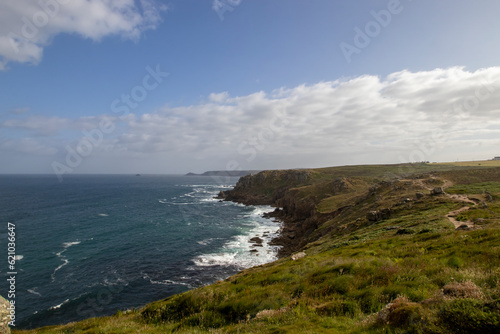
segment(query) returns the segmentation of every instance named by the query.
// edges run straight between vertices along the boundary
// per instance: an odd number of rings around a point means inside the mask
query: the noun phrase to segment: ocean
[[[0,294],[6,299],[10,288],[8,257],[8,222],[15,225],[15,286],[16,328],[30,328],[79,320],[90,317],[114,314],[119,310],[134,308],[191,289],[222,280],[246,268],[274,261],[277,257],[278,247],[269,245],[269,241],[279,234],[280,223],[262,217],[263,213],[273,210],[267,206],[246,206],[236,203],[220,201],[214,198],[221,190],[232,189],[238,178],[215,178],[200,176],[151,175],[67,175],[61,184],[54,175],[1,175],[0,180],[0,254],[6,254],[0,272],[4,278],[0,287]],[[262,246],[249,241],[254,236],[263,239]]]

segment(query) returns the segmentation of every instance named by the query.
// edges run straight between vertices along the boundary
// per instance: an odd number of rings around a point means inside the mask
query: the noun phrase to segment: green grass
[[[463,184],[455,185],[447,189],[446,191],[451,194],[482,194],[486,191],[492,193],[500,193],[500,182],[479,182],[481,183],[467,184]]]
[[[469,167],[475,167],[479,166],[484,167],[500,167],[500,160],[486,160],[482,161],[470,161],[456,162],[440,163],[436,163],[430,164],[433,166],[448,166]]]
[[[307,256],[294,262],[289,256],[269,264],[245,270],[221,282],[155,302],[133,312],[30,331],[13,331],[17,333],[263,333],[494,333],[500,332],[500,197],[494,196],[487,208],[472,209],[463,213],[463,219],[485,218],[476,230],[459,231],[444,217],[447,213],[464,205],[445,195],[431,197],[420,181],[424,179],[443,184],[445,179],[456,184],[446,192],[461,194],[480,194],[485,186],[493,194],[500,193],[500,169],[487,167],[470,169],[462,166],[441,166],[432,175],[428,174],[433,165],[414,164],[414,174],[388,182],[383,175],[395,174],[402,166],[351,166],[313,170],[307,183],[289,190],[294,200],[313,204],[312,214],[319,224],[304,249]],[[389,214],[376,221],[367,220],[367,212],[389,208]],[[274,185],[282,187],[285,174]],[[265,192],[276,194],[276,190],[265,186]],[[415,192],[425,192],[425,197],[417,198]]]

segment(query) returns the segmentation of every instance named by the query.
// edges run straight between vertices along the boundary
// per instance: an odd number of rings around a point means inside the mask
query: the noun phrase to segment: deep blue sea
[[[68,322],[90,317],[111,314],[158,300],[183,291],[224,279],[242,269],[276,260],[277,247],[268,245],[269,241],[277,235],[280,224],[269,219],[262,218],[262,214],[273,209],[263,206],[248,206],[214,199],[220,190],[228,190],[236,184],[237,178],[216,179],[202,176],[68,175],[61,184],[54,175],[2,175],[0,179],[0,254],[4,254],[0,271],[1,277],[6,277],[9,270],[7,259],[8,222],[15,224],[16,240],[16,327],[29,328]],[[256,247],[248,240],[256,236],[264,239],[263,247]],[[9,286],[4,278],[0,287],[0,294],[6,298]]]

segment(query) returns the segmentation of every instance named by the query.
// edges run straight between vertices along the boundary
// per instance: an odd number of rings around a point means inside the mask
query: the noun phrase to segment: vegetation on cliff
[[[370,166],[352,166],[307,170],[267,171],[241,178],[234,190],[220,194],[223,198],[250,204],[270,204],[277,207],[273,215],[284,220],[283,234],[276,242],[284,246],[279,261],[246,270],[223,281],[149,304],[140,309],[101,318],[89,319],[81,322],[38,329],[36,333],[200,333],[204,332],[231,333],[498,333],[500,329],[500,166],[471,165],[439,164],[421,164]]]

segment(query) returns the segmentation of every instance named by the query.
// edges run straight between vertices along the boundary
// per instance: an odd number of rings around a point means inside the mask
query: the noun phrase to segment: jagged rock
[[[488,204],[484,201],[481,202],[481,207],[484,209],[488,209]]]
[[[6,334],[11,333],[10,329],[8,325],[9,321],[11,320],[10,315],[10,313],[8,309],[10,307],[10,303],[5,299],[1,296],[0,297],[0,334]]]
[[[218,195],[214,198],[219,199],[226,199],[227,195],[224,191],[220,191]]]
[[[424,197],[424,193],[420,192],[417,192],[416,194],[416,198],[419,199],[423,198]]]
[[[375,222],[379,220],[378,211],[369,211],[366,216],[366,218],[370,221]]]
[[[263,239],[262,239],[258,237],[254,237],[250,239],[249,242],[258,244],[262,244],[263,243]]]
[[[457,230],[469,230],[470,228],[467,224],[464,224],[460,225],[460,226],[455,229]]]
[[[367,214],[366,218],[370,221],[375,222],[380,220],[387,219],[390,217],[390,209],[386,208],[385,208],[378,211],[369,211]]]
[[[275,208],[275,210],[271,212],[267,212],[262,215],[263,218],[271,218],[279,216],[281,213],[281,209],[279,208]]]
[[[295,261],[302,258],[306,257],[307,254],[304,252],[298,252],[300,253],[293,254],[291,257],[292,260]]]
[[[438,195],[445,194],[445,193],[442,187],[435,187],[435,188],[431,190],[431,195]]]

